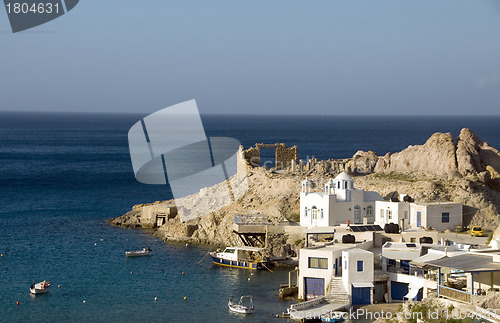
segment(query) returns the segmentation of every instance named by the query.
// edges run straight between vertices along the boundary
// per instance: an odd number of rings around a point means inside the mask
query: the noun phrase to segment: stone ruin
[[[297,163],[296,162],[298,157],[298,150],[297,146],[288,147],[283,143],[267,144],[259,143],[254,146],[246,150],[243,149],[243,146],[240,146],[238,155],[239,163],[245,162],[245,164],[251,167],[260,167],[261,157],[260,152],[262,148],[275,148],[275,170],[282,170],[287,169],[291,167],[293,162]]]
[[[260,167],[261,159],[261,148],[275,148],[275,170],[282,170],[294,173],[305,173],[312,172],[336,174],[345,171],[349,173],[351,172],[351,158],[345,159],[337,159],[319,160],[315,158],[312,158],[306,161],[298,158],[298,146],[288,147],[283,143],[268,144],[258,143],[255,146],[245,150],[242,145],[239,148],[238,155],[238,172],[246,171],[248,167]]]

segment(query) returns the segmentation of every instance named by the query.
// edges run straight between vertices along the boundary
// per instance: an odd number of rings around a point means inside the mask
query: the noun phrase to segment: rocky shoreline
[[[395,191],[408,194],[419,202],[451,201],[464,204],[464,225],[480,225],[492,231],[496,230],[500,224],[499,208],[500,204],[500,152],[477,137],[470,129],[462,129],[458,138],[454,139],[450,133],[435,133],[422,145],[411,146],[400,152],[379,156],[373,152],[358,151],[348,163],[346,171],[353,175],[356,187],[378,192],[384,197]],[[289,169],[277,170],[255,167],[247,163],[244,171],[248,181],[248,191],[236,201],[214,212],[186,221],[181,221],[181,216],[175,212],[175,204],[173,200],[137,205],[124,215],[107,221],[112,225],[131,228],[154,228],[156,223],[151,218],[152,214],[160,209],[165,213],[165,222],[155,229],[155,234],[166,241],[176,241],[199,244],[222,245],[241,244],[237,235],[232,232],[233,218],[234,214],[266,214],[270,225],[277,227],[281,223],[295,220],[299,212],[299,201],[300,183],[306,176],[320,185],[336,175],[330,171],[314,168],[304,172],[294,172]],[[291,249],[299,249],[301,235],[281,230],[277,230],[268,237],[270,253],[276,256],[286,255]],[[198,193],[184,198],[183,203],[199,203],[201,191]]]

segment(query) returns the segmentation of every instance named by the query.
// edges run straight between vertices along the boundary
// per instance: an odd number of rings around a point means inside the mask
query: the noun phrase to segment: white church
[[[354,188],[352,177],[343,171],[334,179],[325,184],[323,192],[311,192],[312,183],[308,180],[303,181],[300,196],[300,225],[307,227],[323,227],[344,224],[348,221],[352,224],[374,223],[375,217],[375,201],[383,201],[382,196],[377,192]]]

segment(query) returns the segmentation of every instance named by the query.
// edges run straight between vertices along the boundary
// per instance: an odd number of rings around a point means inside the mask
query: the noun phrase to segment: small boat
[[[128,257],[146,256],[150,254],[152,250],[148,247],[149,248],[143,248],[142,250],[136,251],[126,251],[125,253],[127,257]]]
[[[50,282],[43,281],[43,282],[33,284],[30,286],[30,290],[31,294],[35,294],[34,295],[46,293],[50,290]]]
[[[228,247],[222,252],[209,252],[214,264],[223,266],[239,268],[250,269],[255,269],[260,270],[266,268],[266,262],[262,260],[260,253],[264,248],[237,246],[239,247]]]
[[[345,312],[337,311],[333,311],[328,313],[327,313],[320,316],[322,322],[342,322],[347,317],[347,313]]]
[[[228,306],[230,310],[237,313],[246,314],[252,313],[254,310],[253,301],[252,296],[241,296],[240,300],[238,304],[232,302],[232,301],[231,297],[228,302]],[[244,300],[248,299],[248,301]]]

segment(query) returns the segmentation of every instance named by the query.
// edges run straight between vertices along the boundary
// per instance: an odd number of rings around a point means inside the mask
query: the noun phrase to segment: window
[[[404,218],[407,219],[408,219],[408,211],[405,211],[405,213]]]
[[[392,219],[392,210],[387,210],[387,215],[388,219]]]
[[[309,216],[308,215],[307,211],[307,207],[306,206],[304,210],[305,213],[305,217]]]
[[[322,208],[321,210],[321,219],[325,218],[324,217],[324,213]]]
[[[314,205],[312,208],[312,219],[315,220],[317,219],[317,211],[318,211],[316,207]]]
[[[328,259],[326,258],[322,258],[310,257],[308,258],[309,264],[309,268],[323,269],[327,269],[328,267]]]
[[[373,215],[373,209],[371,205],[367,207],[366,212],[366,217],[372,217]]]
[[[380,209],[380,219],[383,220],[384,218],[384,209]]]
[[[362,272],[363,270],[363,261],[357,261],[357,270],[358,272]]]
[[[345,260],[345,267],[343,268],[347,269],[347,260]]]
[[[443,212],[442,215],[442,223],[449,223],[450,218],[449,217],[449,213],[447,212]]]

